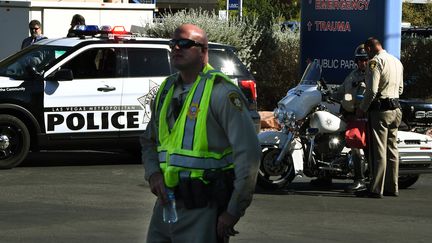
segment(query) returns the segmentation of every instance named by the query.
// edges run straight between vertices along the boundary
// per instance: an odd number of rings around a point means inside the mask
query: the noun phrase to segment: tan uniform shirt
[[[371,103],[376,99],[395,98],[399,98],[399,96],[403,91],[403,67],[401,62],[397,58],[383,50],[382,50],[369,61],[368,66],[366,73],[366,89],[363,101],[361,102],[360,107],[363,111],[367,111]]]
[[[342,95],[341,104],[344,109],[349,112],[354,112],[356,107],[358,107],[359,103],[358,98],[357,100],[357,95],[363,95],[365,91],[366,87],[365,80],[365,72],[357,68],[350,73],[345,79],[343,83],[338,88],[335,94],[339,97]]]
[[[239,89],[226,81],[215,82],[211,97],[209,112],[207,118],[208,150],[220,153],[230,146],[232,147],[235,167],[235,173],[234,190],[230,201],[227,210],[230,214],[237,216],[243,216],[247,207],[250,205],[255,188],[257,173],[261,156],[261,150],[252,120],[245,102],[234,102],[233,97],[245,98]],[[155,138],[158,136],[154,117],[154,112],[152,112],[152,117],[145,132],[141,137],[142,153],[142,159],[145,169],[145,177],[147,181],[154,172],[161,172],[156,149]],[[180,85],[176,85],[176,89],[172,98],[186,96]],[[169,111],[168,120],[171,126],[173,123],[172,117],[173,112]]]

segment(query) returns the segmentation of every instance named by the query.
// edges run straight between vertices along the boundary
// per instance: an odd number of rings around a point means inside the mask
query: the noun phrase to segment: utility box
[[[87,25],[97,25],[124,26],[126,30],[130,30],[132,26],[143,26],[152,22],[156,8],[155,4],[155,0],[148,0],[143,3],[135,3],[123,2],[120,0],[110,0],[106,2],[100,0],[84,1],[64,1],[60,2],[56,1],[6,1],[0,0],[0,21],[3,27],[0,49],[0,60],[19,51],[23,39],[29,36],[29,32],[28,25],[31,20],[36,19],[40,21],[42,25],[42,34],[49,38],[55,38],[66,37],[73,14],[79,14],[84,16]]]

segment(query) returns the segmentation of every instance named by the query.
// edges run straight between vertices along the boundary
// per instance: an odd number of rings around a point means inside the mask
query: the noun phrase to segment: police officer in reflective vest
[[[369,59],[363,44],[360,44],[355,50],[354,56],[357,68],[350,73],[345,79],[342,85],[341,84],[335,94],[338,98],[342,95],[341,102],[341,112],[347,121],[355,119],[355,109],[359,106],[359,102],[357,98],[358,95],[363,95],[366,89],[365,78],[365,72],[367,65]],[[366,189],[364,173],[365,167],[360,148],[351,148],[351,152],[354,165],[354,183],[346,188],[347,193]]]
[[[366,89],[363,101],[360,105],[360,109],[357,109],[357,116],[363,116],[367,111],[370,130],[370,141],[373,143],[369,145],[372,170],[372,176],[369,191],[359,194],[374,198],[382,198],[382,196],[398,196],[398,184],[399,156],[397,144],[397,133],[402,117],[400,106],[398,99],[403,91],[403,65],[398,59],[384,50],[378,39],[371,37],[365,43],[365,49],[371,59],[368,64],[366,75]]]
[[[234,236],[237,232],[234,227],[251,202],[255,186],[261,151],[254,126],[245,103],[245,98],[239,89],[228,77],[212,68],[208,63],[208,42],[205,32],[197,26],[190,24],[184,24],[177,28],[170,43],[172,62],[174,67],[178,69],[179,73],[169,76],[161,85],[152,106],[152,117],[141,139],[142,149],[142,158],[145,169],[145,177],[149,182],[151,190],[157,197],[148,231],[147,242],[227,242],[230,236]],[[171,224],[163,222],[163,207],[167,202],[167,189],[174,191],[177,204],[178,221]]]

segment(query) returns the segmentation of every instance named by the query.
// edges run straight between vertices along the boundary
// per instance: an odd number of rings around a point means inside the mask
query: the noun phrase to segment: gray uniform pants
[[[402,114],[399,108],[394,110],[383,111],[375,110],[369,112],[369,118],[371,129],[370,128],[371,134],[370,133],[372,143],[369,148],[371,153],[372,177],[370,188],[371,193],[383,194],[384,191],[391,193],[395,193],[398,192],[398,180],[399,160],[399,156],[397,144],[397,134],[398,128],[401,122]]]
[[[181,201],[177,202],[177,207],[178,221],[173,224],[168,224],[163,222],[163,208],[158,199],[152,212],[153,213],[147,235],[147,243],[213,243],[217,242],[216,224],[217,222],[217,207],[213,204],[203,208],[193,209],[185,209],[183,206]]]
[[[352,159],[354,164],[354,180],[357,181],[362,181],[365,179],[364,174],[364,164],[362,152],[362,149],[356,148],[351,148]]]

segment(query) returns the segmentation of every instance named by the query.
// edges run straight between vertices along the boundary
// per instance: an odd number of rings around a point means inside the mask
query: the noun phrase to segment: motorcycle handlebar
[[[329,90],[325,80],[322,76],[321,79],[319,81],[324,90]]]

